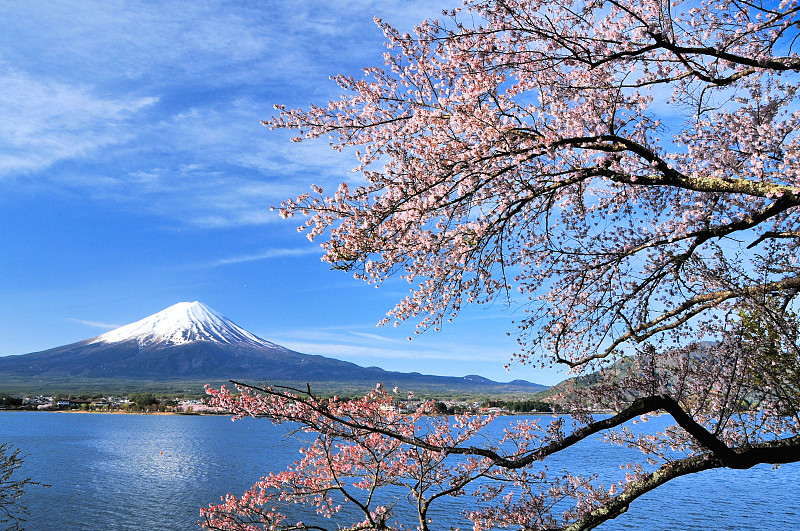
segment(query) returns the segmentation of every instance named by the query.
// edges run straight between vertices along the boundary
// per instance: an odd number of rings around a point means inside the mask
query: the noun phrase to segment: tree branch
[[[800,238],[800,231],[779,232],[773,231],[767,231],[746,247],[750,249],[756,246],[766,239],[789,238]]]

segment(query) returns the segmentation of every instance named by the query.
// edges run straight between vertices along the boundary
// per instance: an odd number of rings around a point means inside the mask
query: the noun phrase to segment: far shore
[[[230,413],[209,411],[195,411],[191,412],[171,411],[136,411],[112,410],[108,411],[96,410],[89,411],[73,409],[30,409],[20,408],[18,409],[0,409],[0,414],[7,412],[53,413],[66,413],[89,414],[99,414],[138,415],[174,415],[189,416],[212,415],[230,415]]]
[[[163,415],[186,416],[212,416],[225,415],[229,416],[233,413],[223,411],[217,412],[206,410],[188,412],[170,411],[158,412],[160,411],[131,411],[115,410],[107,411],[95,410],[91,411],[63,409],[43,409],[39,410],[27,409],[0,409],[0,414],[7,412],[53,413],[91,414],[116,415]],[[553,416],[554,413],[548,412],[530,411],[532,412],[513,412],[498,414],[497,416],[513,417],[514,416]],[[608,414],[608,412],[596,411],[595,414]],[[554,415],[568,415],[568,412],[561,412]]]

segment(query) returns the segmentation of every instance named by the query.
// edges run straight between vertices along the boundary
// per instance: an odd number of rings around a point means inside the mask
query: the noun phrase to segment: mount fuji
[[[233,346],[251,347],[257,349],[277,350],[289,352],[286,348],[264,340],[248,332],[202,303],[196,301],[178,303],[164,310],[139,321],[121,327],[91,339],[90,343],[121,343],[135,340],[141,347],[161,348],[201,341],[206,341]]]
[[[546,387],[519,379],[507,384],[495,382],[478,376],[448,377],[385,371],[375,367],[365,368],[352,363],[317,355],[302,354],[263,339],[247,331],[200,302],[181,302],[153,315],[90,339],[36,353],[0,357],[0,382],[6,377],[28,380],[79,379],[86,381],[94,379],[165,381],[187,380],[211,382],[232,379],[261,382],[301,385],[312,383],[324,388],[343,387],[373,387],[377,381],[406,388],[480,392],[536,392]]]

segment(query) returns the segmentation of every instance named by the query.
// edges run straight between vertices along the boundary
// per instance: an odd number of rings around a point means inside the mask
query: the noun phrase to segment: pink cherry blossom
[[[241,497],[230,496],[204,511],[205,525],[219,529],[318,529],[278,510],[288,503],[304,503],[328,518],[339,510],[329,493],[357,507],[364,519],[347,524],[349,529],[429,528],[429,504],[470,493],[489,504],[466,514],[477,531],[507,525],[529,529],[589,529],[628,510],[634,499],[676,477],[716,467],[747,468],[761,462],[777,464],[800,459],[800,369],[796,313],[799,293],[800,119],[797,84],[800,59],[795,52],[800,8],[795,0],[766,5],[718,0],[704,2],[531,0],[476,0],[419,25],[411,36],[377,19],[386,37],[385,66],[364,69],[364,77],[335,76],[344,96],[325,105],[293,110],[279,105],[265,126],[297,130],[299,142],[327,136],[335,150],[354,147],[363,184],[326,191],[318,187],[279,206],[282,217],[303,216],[301,231],[322,245],[325,261],[376,287],[392,275],[406,279],[412,292],[390,309],[381,324],[414,321],[417,333],[446,325],[466,305],[501,301],[521,308],[514,362],[540,367],[565,364],[577,378],[597,369],[595,386],[554,393],[553,402],[570,402],[574,426],[558,420],[546,426],[512,425],[503,441],[476,442],[486,419],[425,419],[432,405],[404,415],[380,385],[361,400],[325,400],[305,391],[240,386],[240,394],[211,389],[212,403],[235,413],[295,422],[318,437],[295,468],[266,477]],[[600,431],[610,442],[639,448],[642,462],[623,463],[626,479],[607,488],[598,478],[552,474],[531,465]],[[372,494],[388,486],[407,488],[419,521],[393,524],[391,506],[378,505]],[[660,411],[670,414],[677,424],[663,431],[636,435],[624,423]],[[554,500],[571,500],[571,508],[554,515]],[[592,410],[612,411],[612,417],[595,421]]]

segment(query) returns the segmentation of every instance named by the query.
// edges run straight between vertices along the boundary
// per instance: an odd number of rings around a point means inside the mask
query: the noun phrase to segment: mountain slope
[[[310,383],[330,389],[332,383],[370,387],[381,381],[389,386],[399,385],[406,389],[441,389],[462,392],[537,392],[545,387],[525,381],[502,384],[474,375],[458,378],[385,371],[375,367],[365,368],[352,363],[317,355],[302,354],[257,337],[201,303],[179,303],[146,318],[90,339],[36,353],[0,357],[0,387],[3,376],[30,379],[76,378],[163,381],[171,380],[218,381],[232,379],[261,382],[303,385]]]
[[[136,322],[121,327],[91,339],[90,343],[121,343],[135,340],[140,346],[159,348],[201,341],[205,341],[230,345],[252,347],[258,349],[289,351],[283,347],[262,339],[248,332],[202,303],[196,301],[178,303],[162,311]]]

